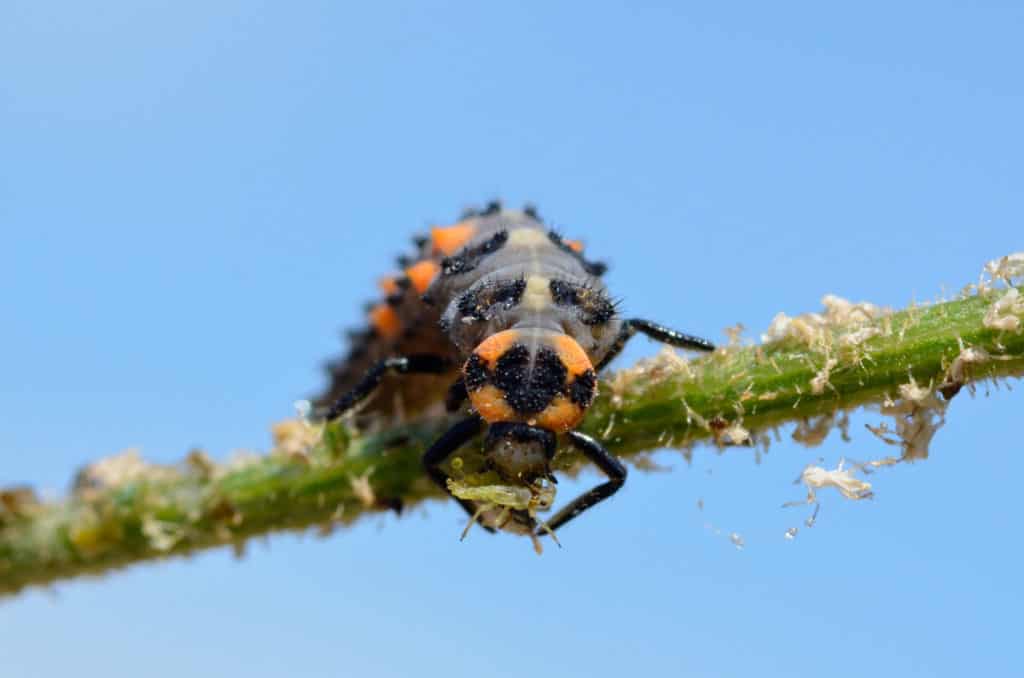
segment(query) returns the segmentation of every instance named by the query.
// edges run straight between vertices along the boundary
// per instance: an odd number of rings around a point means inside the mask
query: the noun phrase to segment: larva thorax
[[[619,321],[598,274],[603,271],[603,265],[590,263],[581,257],[578,243],[563,240],[534,219],[521,212],[507,211],[477,220],[473,235],[458,253],[441,261],[441,273],[423,296],[441,310],[441,327],[464,357],[489,336],[507,329],[560,331],[574,338],[594,362],[599,361],[612,345],[619,327]]]
[[[599,364],[615,342],[621,323],[597,275],[604,267],[585,261],[577,244],[562,240],[524,212],[502,212],[477,220],[462,249],[442,261],[440,274],[423,296],[442,309],[440,325],[464,359],[463,378],[474,409],[488,422],[521,422],[555,432],[568,431],[579,423],[596,392],[595,364]]]

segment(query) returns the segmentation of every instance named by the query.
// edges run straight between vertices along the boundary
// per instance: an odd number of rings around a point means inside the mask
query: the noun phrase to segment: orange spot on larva
[[[471,239],[475,231],[475,227],[471,221],[463,221],[451,226],[432,228],[432,240],[434,252],[448,256],[453,254],[457,251]]]
[[[385,295],[389,296],[399,291],[399,288],[395,277],[390,276],[379,279],[378,285]]]
[[[505,421],[515,421],[521,419],[505,400],[503,392],[491,383],[470,392],[469,397],[474,408],[483,419],[490,423]]]
[[[559,395],[554,398],[547,408],[546,408],[536,416],[536,425],[557,433],[563,433],[573,429],[581,422],[585,414],[582,408],[563,395]]]
[[[405,270],[405,274],[411,281],[413,286],[418,293],[423,294],[429,286],[440,270],[439,264],[432,260],[424,260],[414,264]]]
[[[554,348],[570,375],[575,376],[593,368],[591,361],[580,345],[570,336],[566,334],[561,334],[554,337],[552,341],[553,348]]]
[[[396,339],[401,329],[401,322],[395,310],[391,307],[385,304],[380,304],[372,309],[369,313],[371,325],[382,338],[390,340]]]
[[[486,362],[490,368],[494,368],[498,359],[519,339],[519,332],[515,330],[506,330],[492,335],[475,348],[474,353]]]
[[[569,240],[564,242],[569,248],[578,253],[582,253],[584,246],[582,241],[576,240]]]

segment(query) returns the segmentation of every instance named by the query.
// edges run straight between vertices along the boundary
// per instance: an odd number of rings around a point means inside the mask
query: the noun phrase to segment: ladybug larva
[[[368,307],[369,328],[352,334],[350,355],[328,366],[332,383],[313,403],[326,420],[332,420],[362,404],[359,414],[380,417],[417,414],[443,402],[448,411],[467,414],[427,449],[421,460],[429,477],[444,491],[453,494],[441,464],[486,429],[484,456],[488,468],[516,490],[528,490],[533,497],[551,497],[551,466],[560,436],[595,464],[609,479],[570,502],[540,525],[532,512],[519,507],[488,518],[476,502],[455,497],[466,511],[489,531],[500,528],[537,537],[554,531],[617,491],[625,481],[627,468],[596,439],[575,430],[598,391],[597,375],[637,332],[674,347],[713,351],[711,342],[645,320],[621,317],[600,279],[607,266],[586,258],[581,244],[546,228],[534,209],[506,210],[494,202],[481,211],[468,211],[457,224],[433,229],[429,237],[416,238],[416,256],[399,258],[400,272],[380,280],[384,299]]]

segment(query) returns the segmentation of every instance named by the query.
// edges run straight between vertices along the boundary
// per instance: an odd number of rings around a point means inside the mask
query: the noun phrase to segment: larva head
[[[463,367],[465,385],[473,407],[488,423],[515,422],[557,433],[569,431],[579,424],[597,392],[597,379],[590,358],[572,337],[558,332],[538,329],[523,330],[511,329],[494,334],[477,346]]]
[[[497,422],[490,426],[485,444],[486,453],[489,465],[504,479],[529,486],[534,485],[538,480],[551,478],[550,463],[556,452],[556,438],[554,433],[549,430],[516,422]]]

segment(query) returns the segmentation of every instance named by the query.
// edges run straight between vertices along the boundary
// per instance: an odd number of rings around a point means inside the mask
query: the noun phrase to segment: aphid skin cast
[[[441,436],[422,457],[427,474],[447,493],[447,477],[439,465],[486,429],[485,452],[489,466],[508,482],[537,490],[542,483],[555,481],[549,466],[561,435],[603,471],[609,480],[571,501],[541,527],[524,511],[505,512],[513,519],[498,527],[538,535],[553,531],[617,491],[626,479],[626,468],[594,438],[573,430],[582,420],[597,391],[597,372],[606,366],[638,331],[671,346],[706,351],[715,349],[710,342],[641,319],[622,319],[600,279],[606,265],[586,259],[581,245],[545,228],[534,209],[506,210],[494,202],[484,210],[467,212],[458,224],[433,229],[429,237],[416,238],[417,256],[398,260],[402,271],[381,281],[385,299],[368,307],[370,329],[353,335],[351,353],[342,361],[328,365],[332,384],[314,403],[328,421],[337,417],[374,395],[359,412],[371,416],[415,414],[443,401],[449,413],[465,409],[468,415]],[[457,499],[470,515],[478,514],[474,503]]]

